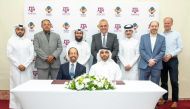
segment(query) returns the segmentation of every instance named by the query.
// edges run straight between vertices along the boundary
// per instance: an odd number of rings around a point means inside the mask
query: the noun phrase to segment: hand
[[[51,64],[54,62],[55,57],[51,55],[49,55],[47,61],[50,65]]]
[[[150,59],[148,62],[148,66],[151,67],[153,67],[156,63],[155,59]]]
[[[129,71],[132,67],[132,66],[128,64],[129,65],[125,66],[125,71]]]
[[[168,62],[172,57],[172,55],[170,54],[168,54],[164,56],[163,59],[164,62]]]
[[[23,66],[22,64],[18,66],[18,69],[21,71],[25,71],[25,66]]]

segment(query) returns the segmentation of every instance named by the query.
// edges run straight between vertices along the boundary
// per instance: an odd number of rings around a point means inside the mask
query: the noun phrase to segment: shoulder
[[[38,37],[42,35],[43,33],[43,31],[41,31],[37,33],[33,36],[35,37]]]
[[[180,36],[182,35],[178,32],[174,30],[172,31],[173,33],[174,34],[178,36]]]
[[[50,33],[54,36],[60,37],[61,36],[57,33],[53,32]]]
[[[92,35],[92,37],[101,36],[101,34],[99,33],[95,33],[97,34]]]
[[[69,65],[69,62],[67,62],[65,63],[60,65],[60,67],[64,68]]]
[[[159,34],[158,33],[158,37],[163,40],[166,38],[162,35],[160,34]]]
[[[28,43],[33,44],[33,43],[30,39],[26,38],[25,37],[25,41]]]
[[[150,34],[144,34],[140,37],[146,37],[150,36]]]
[[[141,40],[142,40],[149,37],[149,34],[144,34],[141,36]]]
[[[117,37],[117,34],[108,32],[108,36]]]
[[[134,38],[133,37],[133,41],[135,44],[139,44],[139,40],[138,40]]]
[[[85,68],[85,66],[77,62],[77,66],[79,66]]]

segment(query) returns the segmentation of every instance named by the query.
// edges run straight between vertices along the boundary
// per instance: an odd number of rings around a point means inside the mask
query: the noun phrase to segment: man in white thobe
[[[10,89],[12,89],[21,84],[31,79],[32,79],[32,64],[34,57],[34,49],[32,41],[26,38],[25,33],[25,28],[22,26],[24,25],[16,25],[14,33],[8,41],[7,48],[7,55],[10,61]],[[9,108],[14,109],[22,109],[22,107],[18,100],[15,97],[11,92],[10,95],[10,99]]]
[[[89,44],[86,42],[85,41],[84,32],[80,29],[78,29],[74,31],[74,35],[76,37],[74,37],[75,39],[69,43],[69,44],[66,49],[66,53],[67,53],[66,55],[68,60],[68,50],[72,47],[73,47],[77,48],[79,55],[77,62],[78,62],[86,67],[86,70],[88,73],[89,69],[89,60],[91,55],[90,48]]]
[[[133,25],[129,24],[124,26],[125,34],[124,32],[125,36],[124,39],[120,41],[119,52],[118,56],[120,60],[121,64],[120,62],[120,67],[122,71],[122,79],[125,80],[138,80],[138,66],[139,50],[139,41],[137,39],[133,38],[133,34],[134,28],[133,30]]]
[[[110,80],[120,80],[121,78],[121,71],[118,65],[111,59],[112,55],[110,51],[111,50],[109,50],[106,48],[102,48],[102,50],[101,48],[97,54],[97,60],[98,62],[92,66],[89,73],[93,75],[102,76],[103,76]]]

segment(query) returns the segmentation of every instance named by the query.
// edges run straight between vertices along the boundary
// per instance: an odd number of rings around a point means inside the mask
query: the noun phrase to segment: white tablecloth
[[[159,86],[150,81],[124,81],[126,85],[118,85],[117,84],[116,89],[112,90],[94,91],[75,91],[68,89],[65,88],[65,85],[61,84],[51,84],[52,80],[31,80],[11,90],[11,93],[14,93],[15,95],[20,101],[23,107],[23,109],[154,109],[154,108],[156,104],[159,99],[166,91]]]

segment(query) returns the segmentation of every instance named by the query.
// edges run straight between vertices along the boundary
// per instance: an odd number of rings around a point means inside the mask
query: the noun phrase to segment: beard
[[[16,33],[17,36],[22,37],[25,35],[22,33]]]
[[[76,38],[75,36],[75,40],[78,42],[81,42],[83,38],[82,37],[80,38]]]

